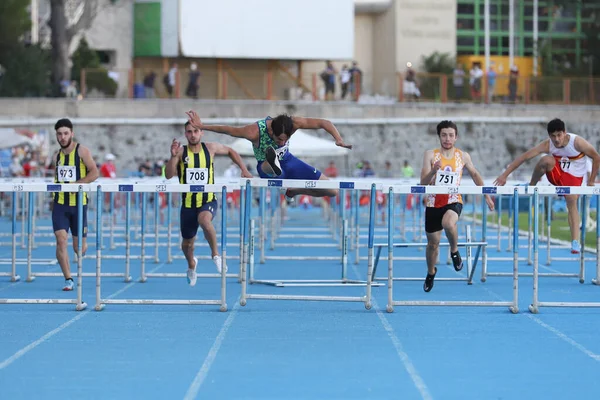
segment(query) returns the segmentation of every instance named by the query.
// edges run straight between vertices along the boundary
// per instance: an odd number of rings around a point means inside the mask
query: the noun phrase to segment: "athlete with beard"
[[[78,232],[78,193],[71,193],[55,192],[53,196],[52,219],[56,242],[56,257],[64,275],[65,281],[64,292],[73,290],[74,284],[71,274],[67,246],[69,229],[71,230],[73,242],[73,249],[77,254],[78,244],[78,237],[82,236],[82,252],[84,256],[87,249],[86,237],[87,233],[87,194],[83,193],[83,232]],[[60,119],[55,123],[56,138],[61,148],[57,153],[55,159],[55,183],[90,183],[97,179],[99,175],[97,167],[89,149],[74,141],[73,123],[68,119]]]
[[[444,230],[449,241],[452,261],[455,270],[460,271],[463,266],[462,260],[458,249],[458,234],[457,223],[462,210],[462,196],[458,194],[431,194],[426,197],[425,229],[427,237],[426,258],[428,270],[424,285],[424,291],[428,292],[433,288],[434,280],[437,270],[435,266],[439,252],[439,245],[442,229]],[[474,166],[469,154],[459,149],[454,146],[458,138],[458,131],[455,122],[444,120],[437,125],[437,132],[440,143],[440,148],[426,151],[424,157],[420,185],[450,186],[459,187],[463,169],[468,171],[476,185],[483,186],[484,182],[481,176]],[[489,209],[494,211],[494,203],[490,196],[486,195],[485,199]]]
[[[214,173],[213,160],[216,155],[227,155],[240,168],[242,177],[247,178],[252,178],[239,154],[229,147],[221,144],[201,141],[204,131],[198,128],[189,121],[185,125],[185,134],[188,144],[183,146],[174,138],[170,149],[171,157],[166,165],[165,176],[168,180],[177,175],[180,184],[190,184],[199,185],[214,184]],[[181,248],[188,263],[187,279],[190,286],[194,286],[197,281],[197,275],[196,268],[199,260],[194,256],[194,247],[195,239],[199,227],[203,229],[204,236],[211,250],[211,257],[219,274],[222,270],[222,260],[218,250],[216,232],[212,222],[218,207],[216,193],[183,193],[180,214],[180,227],[182,239]]]

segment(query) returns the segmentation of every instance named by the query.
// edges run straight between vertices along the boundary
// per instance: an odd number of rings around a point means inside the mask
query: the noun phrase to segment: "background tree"
[[[49,63],[48,52],[42,49],[37,45],[31,45],[28,40],[31,24],[28,8],[31,0],[0,0],[0,96],[11,97],[36,96],[43,96],[47,94],[49,79],[48,73]]]
[[[52,58],[52,83],[57,94],[60,93],[61,82],[70,80],[71,72],[69,53],[69,48],[76,35],[81,31],[89,29],[93,21],[99,10],[98,0],[84,0],[74,3],[77,6],[73,9],[67,8],[67,0],[50,0],[51,10],[51,16],[48,23],[51,30]]]

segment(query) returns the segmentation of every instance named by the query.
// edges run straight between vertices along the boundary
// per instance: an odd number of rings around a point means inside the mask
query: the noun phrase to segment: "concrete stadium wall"
[[[376,170],[382,169],[385,160],[390,160],[395,170],[399,171],[404,160],[408,160],[418,174],[424,151],[438,145],[435,127],[437,119],[496,117],[530,122],[459,122],[459,146],[470,153],[476,166],[485,177],[492,178],[498,175],[504,166],[520,153],[546,137],[545,121],[558,117],[566,121],[569,130],[587,138],[596,148],[600,148],[600,108],[553,106],[502,106],[421,104],[383,105],[365,105],[340,103],[239,102],[137,101],[73,101],[42,99],[0,99],[0,120],[4,126],[53,128],[50,123],[39,124],[34,121],[38,118],[55,119],[65,116],[73,118],[181,118],[181,125],[76,125],[76,135],[81,142],[90,147],[99,161],[105,153],[111,152],[118,156],[118,169],[134,169],[134,163],[147,159],[154,160],[168,158],[170,142],[176,137],[183,139],[183,124],[186,110],[195,109],[205,118],[259,118],[284,112],[299,115],[334,119],[346,142],[355,146],[348,159],[335,160],[341,172],[361,160],[370,160]],[[204,140],[230,144],[234,138],[207,132]],[[384,123],[382,118],[408,118],[415,118],[413,123]],[[531,165],[522,167],[516,175],[526,179],[531,173]],[[325,168],[330,159],[307,160],[317,167]],[[230,162],[226,160],[218,160],[216,167],[222,171]],[[428,122],[419,122],[416,118],[428,118]],[[352,124],[344,123],[344,119],[352,119]],[[322,136],[329,136],[323,132],[317,132]],[[356,119],[364,119],[364,125]]]

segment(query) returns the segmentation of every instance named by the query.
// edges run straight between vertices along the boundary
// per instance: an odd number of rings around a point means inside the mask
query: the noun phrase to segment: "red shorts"
[[[560,167],[558,161],[550,172],[546,173],[548,180],[552,185],[557,186],[581,186],[583,182],[583,177],[576,177],[568,173],[563,171]]]

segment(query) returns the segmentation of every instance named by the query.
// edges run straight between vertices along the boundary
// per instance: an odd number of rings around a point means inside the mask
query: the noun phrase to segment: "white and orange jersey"
[[[459,186],[461,181],[464,164],[462,151],[458,149],[454,149],[454,154],[449,159],[443,156],[440,149],[435,149],[434,152],[433,163],[440,161],[441,163],[440,169],[436,172],[434,185],[439,186]],[[429,207],[441,208],[449,204],[458,203],[462,203],[462,196],[459,194],[439,194],[435,195],[431,194],[427,196],[426,202],[426,206]]]
[[[587,158],[584,153],[578,151],[575,147],[575,140],[578,135],[568,133],[569,137],[569,142],[565,147],[559,148],[555,147],[552,141],[549,139],[549,152],[554,158],[559,168],[564,172],[576,177],[584,177],[588,174],[587,163]]]

